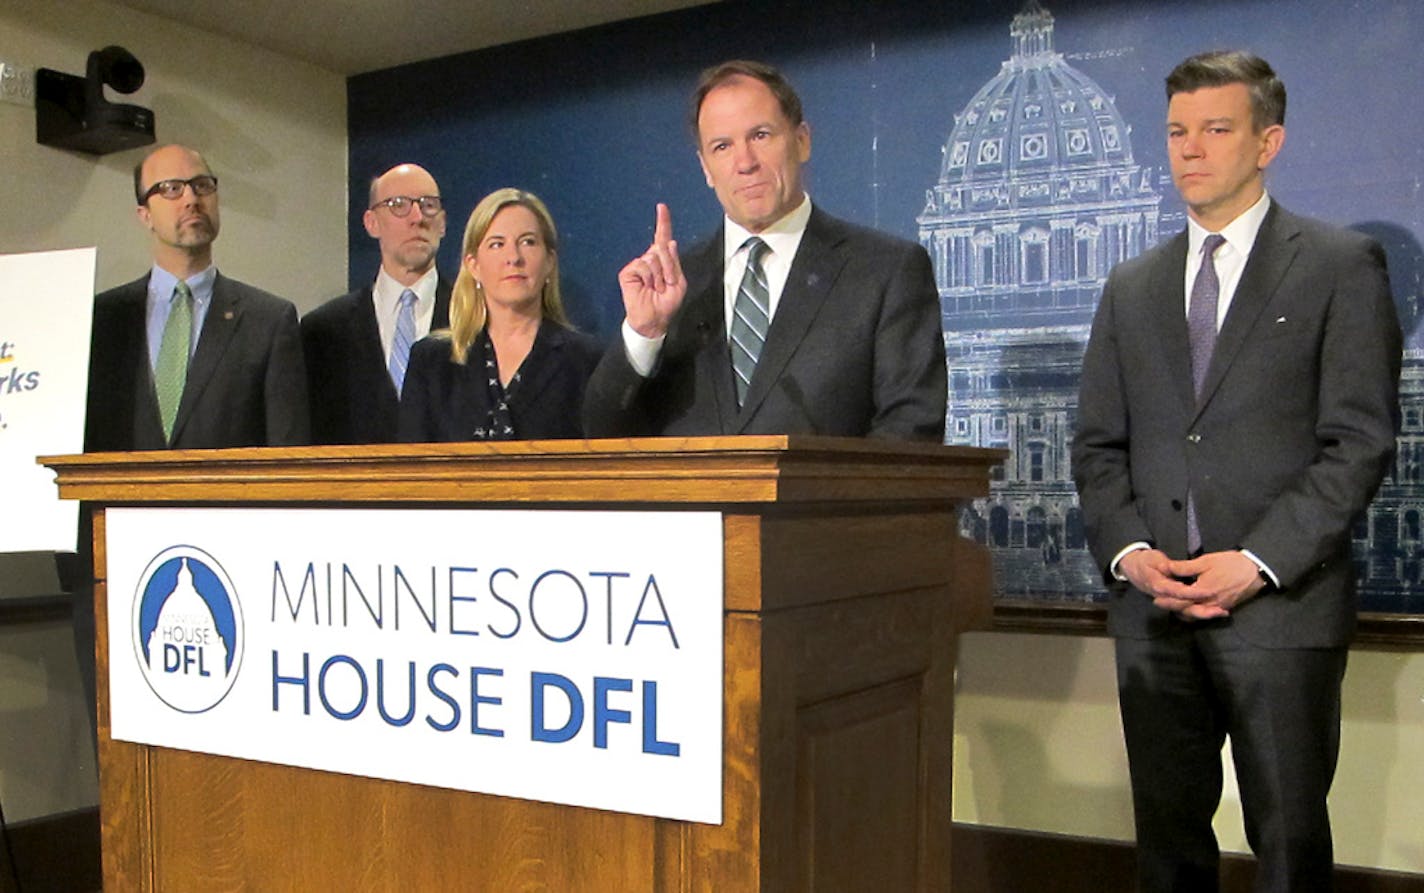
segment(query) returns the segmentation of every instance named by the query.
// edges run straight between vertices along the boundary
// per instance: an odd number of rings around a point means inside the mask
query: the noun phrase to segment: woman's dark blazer
[[[448,442],[473,440],[474,429],[487,421],[491,407],[484,360],[473,347],[464,366],[452,361],[448,333],[430,335],[413,345],[400,404],[398,435],[401,442]],[[521,380],[509,403],[517,439],[582,438],[581,414],[584,391],[589,377],[601,357],[602,349],[593,338],[545,319],[520,370]]]

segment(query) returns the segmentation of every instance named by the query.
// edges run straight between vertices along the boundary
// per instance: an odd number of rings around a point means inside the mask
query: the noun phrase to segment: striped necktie
[[[165,440],[171,442],[177,414],[185,384],[191,345],[193,310],[193,295],[187,283],[179,279],[170,300],[170,308],[162,335],[154,377]]]
[[[415,329],[414,310],[417,297],[411,289],[405,289],[400,296],[394,338],[389,363],[389,372],[398,395],[402,393],[411,347],[415,340]]]
[[[733,305],[733,321],[730,329],[732,365],[735,374],[738,407],[744,403],[749,385],[764,344],[770,320],[769,290],[765,273],[760,260],[769,249],[765,242],[755,236],[748,239],[742,246],[748,250],[747,266]]]

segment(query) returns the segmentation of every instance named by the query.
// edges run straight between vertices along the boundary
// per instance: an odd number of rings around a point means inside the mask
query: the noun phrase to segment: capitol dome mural
[[[1152,171],[1134,162],[1129,127],[1115,108],[1112,96],[1053,50],[1053,16],[1033,1],[1010,25],[1012,55],[957,115],[943,154],[941,173],[918,220],[921,240],[934,258],[948,329],[979,327],[999,315],[1007,323],[1087,322],[1108,269],[1157,242],[1160,196],[1152,181]]]
[[[1009,58],[956,115],[943,155],[940,175],[918,219],[920,241],[930,253],[936,272],[949,367],[947,442],[1010,449],[1011,453],[987,500],[978,502],[962,519],[963,532],[991,548],[1000,595],[1089,599],[1102,593],[1100,576],[1087,553],[1068,460],[1082,357],[1096,303],[1109,269],[1158,242],[1161,197],[1152,171],[1133,160],[1130,126],[1117,111],[1111,94],[1053,49],[1054,16],[1033,0],[1011,21]]]

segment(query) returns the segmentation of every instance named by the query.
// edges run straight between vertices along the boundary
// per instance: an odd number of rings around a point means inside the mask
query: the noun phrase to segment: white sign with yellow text
[[[427,509],[111,508],[107,513],[111,720],[114,739],[428,785],[707,823],[721,822],[722,722],[722,532],[718,513]]]

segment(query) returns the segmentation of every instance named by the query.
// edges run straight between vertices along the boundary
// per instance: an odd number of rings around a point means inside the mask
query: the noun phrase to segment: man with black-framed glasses
[[[292,303],[219,274],[213,262],[212,245],[220,230],[218,181],[199,152],[178,144],[154,149],[134,170],[137,219],[148,229],[153,268],[142,278],[99,295],[95,298],[85,450],[94,451],[294,445],[310,442],[307,394],[296,313]]]
[[[400,391],[411,345],[432,330],[448,327],[451,283],[437,275],[435,255],[445,232],[446,216],[438,185],[431,174],[419,165],[406,163],[394,167],[372,180],[362,221],[366,232],[380,244],[381,264],[373,281],[332,300],[302,318],[302,335],[313,407],[313,434],[316,442],[345,444],[395,442]]]

